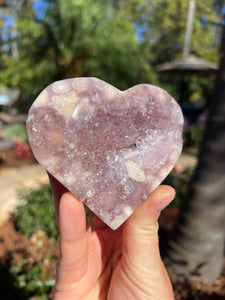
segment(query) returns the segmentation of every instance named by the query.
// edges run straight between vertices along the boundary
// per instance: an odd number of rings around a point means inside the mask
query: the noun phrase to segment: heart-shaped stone
[[[81,200],[102,220],[113,229],[117,229],[164,179],[176,163],[182,148],[182,137],[183,117],[180,107],[172,97],[165,91],[158,87],[146,84],[137,85],[123,92],[96,78],[75,78],[56,82],[47,87],[38,97],[30,109],[27,121],[27,131],[31,147],[36,158],[52,175],[77,197]]]

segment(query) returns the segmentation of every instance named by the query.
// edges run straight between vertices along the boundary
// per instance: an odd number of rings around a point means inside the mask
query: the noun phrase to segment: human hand
[[[143,300],[147,299],[158,300],[174,300],[172,288],[167,272],[161,260],[158,242],[158,218],[162,209],[164,209],[172,200],[175,194],[174,190],[168,186],[159,186],[148,198],[121,227],[114,231],[107,226],[98,218],[94,215],[91,215],[94,231],[87,225],[84,207],[81,201],[77,199],[74,195],[68,192],[57,180],[50,176],[50,181],[52,188],[54,202],[59,225],[60,236],[59,239],[60,255],[57,268],[57,275],[55,289],[54,300],[123,300]]]

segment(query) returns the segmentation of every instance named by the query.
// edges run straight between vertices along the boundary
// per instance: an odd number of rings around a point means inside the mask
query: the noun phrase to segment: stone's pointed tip
[[[180,154],[182,147],[182,132],[183,116],[177,103],[169,94],[160,88],[146,84],[141,84],[122,92],[101,80],[96,78],[75,78],[55,82],[46,88],[38,97],[31,107],[27,120],[27,128],[30,144],[37,159],[53,176],[82,201],[101,219],[113,229],[117,229],[164,179],[172,169]]]

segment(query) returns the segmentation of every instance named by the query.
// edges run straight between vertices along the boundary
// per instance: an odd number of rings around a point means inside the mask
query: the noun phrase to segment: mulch
[[[16,228],[13,217],[2,225],[0,229],[0,265],[4,265],[8,269],[22,260],[26,259],[28,263],[26,266],[27,270],[31,269],[36,263],[40,264],[42,268],[45,268],[46,272],[46,279],[55,279],[56,262],[59,254],[58,247],[58,243],[52,240],[49,240],[45,233],[40,231],[31,237],[29,238],[21,234]],[[211,284],[205,284],[198,282],[184,283],[174,280],[172,284],[174,289],[175,300],[219,300],[225,299],[225,267],[223,273],[216,281]],[[168,210],[169,220],[172,214],[170,210]],[[164,216],[165,218],[167,214],[165,210]]]

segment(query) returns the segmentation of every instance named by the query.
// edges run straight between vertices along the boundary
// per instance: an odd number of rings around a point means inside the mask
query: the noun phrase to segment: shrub
[[[57,225],[55,215],[54,206],[52,202],[51,190],[49,184],[45,184],[38,189],[24,189],[19,192],[19,197],[24,200],[26,204],[18,207],[17,208],[14,214],[16,224],[19,230],[25,235],[30,236],[40,230],[45,231],[48,237],[56,239],[58,234]]]
[[[11,267],[9,271],[13,275],[15,279],[13,283],[15,287],[19,289],[23,289],[24,293],[28,299],[41,300],[46,300],[51,299],[49,295],[56,281],[53,279],[48,280],[46,276],[46,270],[41,265],[37,263],[31,268],[29,268],[29,262],[27,259],[23,259],[15,265]]]
[[[14,123],[16,124],[11,124],[6,126],[3,131],[3,133],[2,135],[6,138],[14,140],[14,139],[18,139],[23,141],[26,142],[28,141],[26,130],[26,128],[24,124],[20,123]]]
[[[193,147],[198,147],[200,143],[201,142],[205,127],[204,125],[200,125],[196,126],[192,126],[191,128],[185,129],[184,128],[183,135],[183,141],[184,147],[190,147],[195,146]]]
[[[183,172],[178,172],[173,170],[167,177],[164,181],[163,184],[166,184],[171,186],[176,190],[176,194],[175,198],[172,202],[170,206],[180,206],[182,202],[186,195],[188,188],[188,184],[192,175],[193,171],[193,168],[187,168],[182,171]]]

